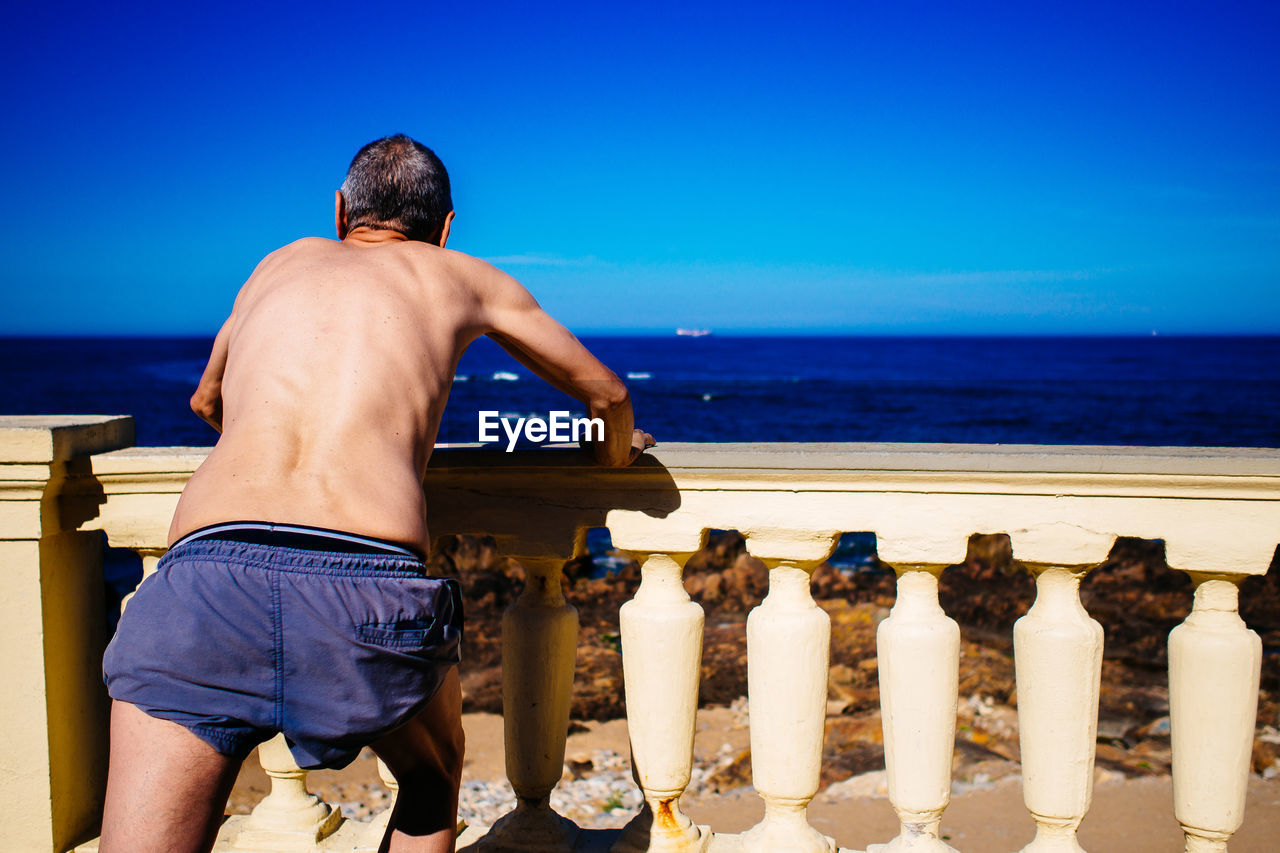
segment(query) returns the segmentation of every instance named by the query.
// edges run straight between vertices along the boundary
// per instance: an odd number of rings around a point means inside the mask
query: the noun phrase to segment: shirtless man
[[[104,853],[209,851],[241,762],[257,743],[283,730],[301,767],[345,766],[366,743],[386,762],[401,786],[383,851],[452,851],[463,746],[457,668],[461,605],[455,581],[425,577],[419,557],[430,549],[422,482],[458,360],[469,342],[488,334],[535,373],[582,403],[605,424],[604,439],[591,448],[600,465],[626,466],[653,440],[634,428],[627,388],[513,279],[480,260],[445,248],[454,216],[445,168],[430,150],[402,135],[371,142],[357,154],[336,200],[337,241],[307,237],[265,257],[239,293],[192,400],[192,408],[222,434],[183,492],[170,529],[170,550],[127,607],[103,663],[112,705],[109,778],[100,850]]]

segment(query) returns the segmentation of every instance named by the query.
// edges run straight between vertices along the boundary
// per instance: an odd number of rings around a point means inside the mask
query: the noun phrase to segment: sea
[[[920,337],[673,335],[582,337],[583,343],[628,384],[638,424],[661,442],[918,442],[1280,447],[1280,337]],[[129,414],[135,417],[139,446],[212,446],[218,435],[190,412],[187,404],[211,349],[212,338],[105,337],[93,338],[7,338],[0,338],[0,414]],[[508,418],[543,417],[556,410],[584,416],[583,406],[548,385],[484,337],[469,347],[458,367],[438,441],[469,444],[479,439],[479,412],[490,411]]]
[[[1280,337],[913,337],[675,335],[583,337],[582,342],[628,384],[638,424],[661,442],[910,442],[1259,447],[1280,447]],[[135,420],[139,446],[209,446],[218,437],[187,406],[211,350],[212,338],[0,338],[0,414],[131,414]],[[583,407],[539,379],[484,337],[471,346],[460,361],[438,438],[442,444],[477,443],[481,411],[509,419],[547,417],[556,410],[585,417]],[[141,562],[135,553],[104,546],[107,620],[114,629],[121,598],[141,580]],[[850,532],[843,535],[828,562],[846,572],[877,571],[875,534]],[[614,551],[607,529],[595,528],[586,535],[593,576],[607,575],[629,562]],[[494,448],[507,445],[500,429]]]

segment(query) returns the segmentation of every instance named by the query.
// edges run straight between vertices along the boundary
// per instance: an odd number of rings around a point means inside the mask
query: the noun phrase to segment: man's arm
[[[222,405],[221,386],[227,360],[229,339],[235,315],[233,313],[224,323],[215,338],[212,353],[197,387],[190,400],[192,411],[221,433],[222,429]]]
[[[527,290],[512,278],[490,267],[492,274],[486,275],[480,294],[485,313],[484,332],[520,362],[550,384],[587,406],[591,417],[604,422],[604,441],[591,444],[597,463],[612,467],[628,466],[647,447],[653,445],[653,437],[635,428],[628,390],[614,373],[597,359],[563,326],[546,313]]]

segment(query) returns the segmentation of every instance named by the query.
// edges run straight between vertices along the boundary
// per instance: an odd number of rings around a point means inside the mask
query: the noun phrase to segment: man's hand
[[[636,427],[633,431],[630,456],[626,464],[630,465],[648,448],[656,446],[656,442],[652,435]]]
[[[652,435],[638,428],[633,428],[631,442],[627,459],[619,467],[629,466],[648,448],[656,446],[656,442]],[[601,462],[601,453],[600,442],[591,441],[584,436],[579,442],[579,446],[584,450],[593,455],[597,462]]]

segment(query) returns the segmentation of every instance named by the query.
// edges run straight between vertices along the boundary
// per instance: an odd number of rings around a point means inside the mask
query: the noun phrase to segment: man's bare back
[[[465,347],[481,335],[490,335],[529,367],[606,419],[606,438],[596,457],[605,464],[627,464],[645,445],[642,437],[634,438],[626,387],[563,327],[547,315],[519,283],[481,260],[390,231],[359,227],[346,233],[339,208],[339,241],[308,237],[274,252],[261,263],[240,292],[191,405],[223,432],[219,442],[185,489],[170,529],[171,542],[191,531],[220,522],[246,520],[303,524],[362,534],[429,550],[422,481],[457,363]]]

